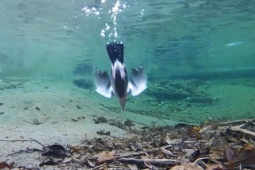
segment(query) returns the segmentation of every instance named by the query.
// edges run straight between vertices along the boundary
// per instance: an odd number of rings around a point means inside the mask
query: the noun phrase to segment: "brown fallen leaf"
[[[203,168],[193,163],[183,163],[185,164],[175,166],[169,170],[203,170]]]
[[[106,162],[107,161],[111,161],[118,157],[118,156],[115,152],[115,151],[110,152],[106,151],[104,151],[100,153],[98,159],[97,158],[97,163],[101,164],[102,163]]]
[[[207,163],[207,167],[206,170],[222,170],[223,168],[222,164],[214,164],[208,165]]]
[[[234,156],[234,151],[228,146],[226,146],[225,153],[225,155],[228,161],[230,161],[234,159],[235,155]]]
[[[4,161],[5,162],[0,162],[0,169],[4,169],[9,168],[7,169],[12,169],[12,168],[14,164],[14,162],[11,162],[9,165],[8,163]]]
[[[246,165],[254,165],[255,161],[255,146],[251,144],[247,144],[249,145],[245,145],[241,150],[239,154],[237,154],[237,155],[234,159],[229,161],[227,164],[228,167],[233,167],[241,165],[239,164]]]
[[[71,146],[70,148],[70,152],[73,153],[80,153],[81,148],[78,146]]]

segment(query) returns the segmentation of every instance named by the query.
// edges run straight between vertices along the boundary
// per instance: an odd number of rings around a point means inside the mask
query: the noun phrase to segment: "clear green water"
[[[255,3],[251,0],[191,0],[187,1],[171,0],[144,1],[98,0],[58,0],[54,1],[46,0],[2,0],[0,7],[0,20],[1,24],[0,31],[0,57],[1,79],[15,79],[43,81],[52,80],[69,84],[76,80],[86,79],[85,89],[93,89],[93,71],[97,66],[103,70],[109,70],[110,64],[105,48],[106,42],[121,41],[125,44],[125,59],[128,69],[141,62],[144,66],[148,75],[148,90],[139,97],[129,99],[126,110],[138,114],[144,114],[179,121],[198,123],[212,118],[227,119],[249,118],[254,116],[254,85],[253,81],[255,69],[255,50],[254,46],[255,34]],[[216,101],[211,103],[187,103],[187,98],[193,96],[186,86],[194,89],[196,95],[201,91]],[[95,93],[93,97],[100,103],[110,110],[119,109],[117,101],[113,99],[109,101],[100,97]],[[181,91],[190,93],[181,99],[165,95]],[[174,87],[176,83],[180,87]],[[194,83],[194,79],[199,81]]]

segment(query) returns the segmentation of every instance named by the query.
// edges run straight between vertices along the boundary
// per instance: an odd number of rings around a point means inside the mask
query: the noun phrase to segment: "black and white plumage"
[[[111,73],[110,78],[107,73],[108,72],[101,72],[100,70],[96,70],[95,78],[96,90],[98,93],[108,98],[110,98],[114,95],[116,95],[119,99],[120,104],[123,110],[124,110],[127,95],[130,94],[133,96],[135,96],[139,94],[144,91],[147,87],[147,77],[142,66],[140,66],[136,69],[133,68],[131,73],[131,77],[129,78],[125,67],[124,58],[124,45],[121,43],[111,43],[106,45],[106,47],[109,57],[111,61]]]

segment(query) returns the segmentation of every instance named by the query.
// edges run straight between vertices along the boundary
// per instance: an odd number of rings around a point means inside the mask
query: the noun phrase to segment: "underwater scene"
[[[255,97],[255,50],[254,46],[255,36],[255,3],[251,0],[158,0],[154,1],[138,0],[25,0],[1,0],[0,5],[1,12],[0,19],[0,146],[0,169],[155,169],[218,169],[252,169],[255,165]]]

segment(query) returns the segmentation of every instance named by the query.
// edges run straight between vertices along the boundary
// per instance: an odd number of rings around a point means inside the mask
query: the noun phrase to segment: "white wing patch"
[[[96,92],[97,92],[107,98],[111,98],[114,94],[113,88],[112,88],[108,74],[105,72],[101,72],[100,70],[96,70],[95,77]]]
[[[143,67],[139,66],[138,69],[132,69],[132,74],[130,80],[128,84],[128,94],[129,92],[132,96],[136,96],[138,95],[142,92],[147,88],[147,77],[145,73],[144,72]]]
[[[97,92],[107,98],[111,98],[113,95],[113,90],[111,86],[109,89],[105,89],[105,87],[101,86],[103,87],[97,86],[96,91]]]

